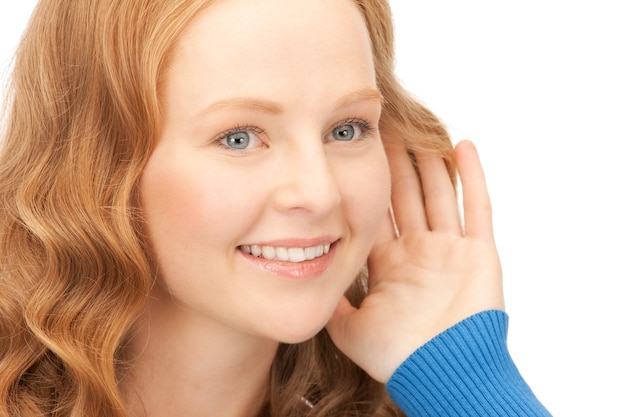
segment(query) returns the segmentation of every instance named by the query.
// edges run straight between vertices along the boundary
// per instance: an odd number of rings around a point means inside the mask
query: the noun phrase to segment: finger
[[[424,193],[425,204],[428,222],[432,230],[445,231],[461,234],[461,227],[455,190],[449,176],[448,171],[442,158],[434,155],[419,155],[417,159],[420,176]]]
[[[326,327],[331,338],[336,346],[342,351],[346,348],[348,336],[349,318],[357,309],[351,305],[347,298],[343,296],[336,307],[334,312]]]
[[[410,230],[427,230],[427,224],[421,186],[412,162],[404,145],[398,145],[394,144],[386,146],[386,151],[389,162],[392,181],[392,204],[395,222],[400,233],[401,234]]]
[[[487,188],[484,174],[476,148],[470,141],[463,141],[458,144],[455,150],[458,169],[462,187],[463,197],[463,203],[465,226],[465,232],[467,236],[482,239],[493,240],[492,210]]]
[[[392,222],[391,215],[390,211],[380,227],[372,248],[367,260],[368,274],[368,288],[371,289],[375,287],[378,283],[379,279],[382,275],[378,273],[378,269],[379,261],[386,258],[386,254],[389,249],[389,244],[397,239],[395,228]]]
[[[389,242],[397,238],[396,228],[392,215],[391,207],[383,221],[380,226],[374,242],[372,250],[375,251]]]

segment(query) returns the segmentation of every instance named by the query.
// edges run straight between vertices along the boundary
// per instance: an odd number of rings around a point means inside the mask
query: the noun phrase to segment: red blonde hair
[[[208,0],[40,0],[17,51],[0,157],[0,393],[0,416],[125,416],[123,393],[117,387],[127,365],[122,354],[124,343],[153,283],[155,273],[141,229],[142,218],[137,196],[137,183],[160,129],[159,90],[173,44],[190,19],[208,4]],[[269,397],[264,413],[274,416],[384,416],[403,415],[389,402],[384,389],[337,350],[324,331],[306,343],[281,346],[273,368]],[[452,147],[443,124],[401,87],[394,75],[393,29],[390,8],[386,0],[355,0],[371,35],[379,89],[385,98],[380,128],[384,140],[403,140],[409,150],[439,153],[446,161],[453,177]],[[362,276],[350,290],[352,301],[357,305],[365,294]],[[316,404],[311,410],[305,406],[302,397]]]

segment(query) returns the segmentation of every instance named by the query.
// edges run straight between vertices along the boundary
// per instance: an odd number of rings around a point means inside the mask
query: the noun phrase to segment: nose
[[[295,146],[285,149],[280,158],[279,162],[281,166],[278,170],[281,178],[275,191],[274,200],[275,209],[282,212],[301,212],[317,216],[327,214],[339,205],[341,200],[339,185],[329,160],[324,150],[324,145],[319,138],[313,146]]]

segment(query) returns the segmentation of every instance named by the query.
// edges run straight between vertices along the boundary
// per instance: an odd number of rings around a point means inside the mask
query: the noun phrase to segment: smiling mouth
[[[281,247],[253,245],[242,245],[238,248],[245,253],[259,258],[263,258],[269,260],[275,260],[296,263],[313,260],[329,253],[331,243],[326,243],[318,245],[303,248],[299,247]]]

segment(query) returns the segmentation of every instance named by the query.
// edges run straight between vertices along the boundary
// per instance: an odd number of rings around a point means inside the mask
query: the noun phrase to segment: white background
[[[478,146],[486,169],[495,212],[495,228],[504,269],[507,307],[511,317],[509,345],[516,362],[537,395],[556,416],[626,416],[624,376],[626,372],[624,325],[626,314],[622,281],[626,280],[626,190],[624,164],[626,136],[626,16],[619,1],[601,0],[590,1],[532,0],[521,2],[486,0],[427,1],[391,0],[397,26],[398,72],[405,85],[442,118],[452,130],[454,139],[471,138]],[[16,0],[0,4],[0,65],[5,69],[35,1]]]

